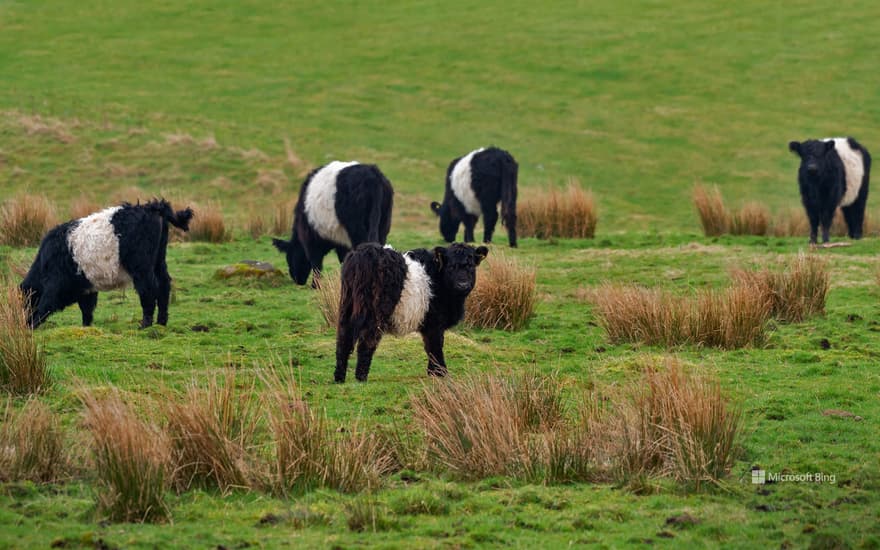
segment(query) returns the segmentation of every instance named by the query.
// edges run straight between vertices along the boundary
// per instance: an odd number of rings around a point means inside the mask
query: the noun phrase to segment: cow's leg
[[[341,383],[345,382],[349,358],[353,351],[355,340],[355,335],[349,319],[340,320],[337,329],[336,366],[334,374],[334,382]]]
[[[841,209],[847,225],[849,237],[853,239],[860,239],[862,236],[864,217],[864,212],[865,206],[864,202],[861,203],[857,202]]]
[[[810,227],[810,244],[817,244],[817,238],[819,222],[820,217],[817,209],[813,208],[807,208],[807,214],[808,218]]]
[[[463,219],[464,229],[464,242],[474,242],[474,229],[476,224],[478,220],[478,217],[470,214],[465,214]]]
[[[93,319],[93,314],[96,308],[98,297],[98,292],[90,292],[79,296],[78,303],[82,316],[82,322],[83,326],[91,326]]]
[[[350,250],[346,247],[343,247],[339,246],[341,247],[336,247],[336,253],[340,264],[344,263],[344,259]]]
[[[829,242],[829,234],[835,213],[835,209],[826,209],[821,212],[820,216],[820,222],[822,234],[822,242],[825,243]]]
[[[429,330],[422,333],[424,348],[428,358],[427,373],[433,376],[444,376],[448,373],[443,352],[444,340],[444,330]]]
[[[139,326],[142,328],[147,328],[153,324],[153,315],[157,305],[158,285],[155,274],[152,270],[147,271],[139,271],[132,274],[134,288],[139,295],[143,316]]]
[[[357,351],[357,362],[355,375],[357,380],[361,382],[366,382],[369,372],[373,356],[381,338],[381,332],[376,328],[372,328],[363,330],[358,338]]]
[[[160,325],[167,325],[168,319],[168,313],[171,291],[171,286],[172,280],[163,264],[161,271],[156,274],[157,282],[157,307],[158,305],[157,322]]]
[[[331,246],[322,241],[317,241],[306,244],[306,255],[312,269],[313,278],[312,283],[312,288],[316,288],[323,268],[323,259],[333,246]]]
[[[484,210],[484,243],[491,243],[492,238],[498,218],[497,208],[493,207],[492,208]]]
[[[509,246],[514,248],[517,247],[517,233],[516,229],[517,217],[515,212],[504,215],[504,223],[507,229],[508,236],[509,242]]]

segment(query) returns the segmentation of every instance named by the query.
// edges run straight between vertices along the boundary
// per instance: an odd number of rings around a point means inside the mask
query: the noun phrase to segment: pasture
[[[230,238],[220,243],[174,240],[167,251],[174,286],[168,326],[137,330],[140,308],[133,290],[101,293],[93,327],[82,328],[76,307],[53,316],[34,333],[47,358],[53,383],[37,398],[61,419],[71,466],[52,484],[10,479],[0,484],[0,547],[329,547],[640,546],[873,548],[880,544],[880,452],[876,421],[880,417],[878,239],[872,235],[847,247],[816,251],[827,261],[832,283],[824,313],[796,323],[769,320],[767,338],[759,346],[728,350],[690,345],[668,347],[609,341],[589,294],[605,283],[635,283],[684,295],[731,285],[732,270],[775,266],[807,250],[807,236],[703,236],[692,198],[694,184],[717,185],[733,207],[757,200],[776,213],[798,206],[795,159],[787,149],[788,140],[850,134],[871,150],[880,150],[875,24],[880,7],[856,0],[835,11],[809,2],[770,4],[749,0],[720,8],[701,2],[436,3],[122,2],[91,0],[0,3],[0,158],[0,200],[25,192],[48,196],[63,221],[73,209],[162,194],[175,206],[222,212]],[[269,372],[295,381],[304,400],[338,430],[392,431],[413,425],[413,397],[431,386],[419,337],[382,340],[367,383],[332,384],[336,334],[324,324],[313,290],[281,279],[216,278],[217,269],[244,259],[269,261],[285,271],[283,257],[271,245],[273,217],[291,207],[307,169],[337,158],[377,163],[397,192],[389,242],[399,250],[442,245],[429,202],[442,199],[443,175],[450,159],[492,142],[512,152],[518,161],[521,202],[572,183],[593,191],[600,215],[594,239],[522,238],[512,251],[500,226],[490,252],[537,269],[537,306],[525,328],[514,332],[459,326],[446,335],[450,379],[535,372],[555,378],[567,416],[591,393],[609,394],[637,381],[644,369],[676,357],[689,370],[715,379],[745,420],[736,460],[722,481],[698,488],[663,475],[554,484],[502,475],[469,480],[429,468],[403,468],[382,476],[379,486],[349,494],[325,487],[282,494],[256,487],[166,489],[167,521],[155,523],[108,522],[95,502],[99,489],[84,421],[84,394],[105,397],[117,387],[143,417],[163,424],[160,402],[234,370],[238,389],[266,394]],[[772,473],[834,475],[834,481],[752,484],[753,465]],[[0,245],[2,271],[16,275],[32,261],[36,248]],[[4,420],[26,405],[23,397],[9,397]],[[267,462],[267,437],[255,439],[254,455]],[[340,268],[331,254],[324,264],[330,275]]]

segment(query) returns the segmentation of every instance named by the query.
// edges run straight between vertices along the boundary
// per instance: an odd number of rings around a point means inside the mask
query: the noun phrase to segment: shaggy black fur
[[[510,247],[516,247],[516,208],[518,164],[508,152],[493,146],[474,155],[471,159],[471,186],[480,204],[481,211],[484,217],[484,243],[491,242],[498,216],[497,206],[500,200],[503,223],[507,229]],[[431,202],[431,210],[440,217],[440,230],[443,237],[448,243],[454,241],[460,224],[464,223],[464,242],[474,242],[474,229],[479,216],[467,214],[463,205],[453,192],[451,185],[452,170],[462,157],[452,160],[447,170],[445,193],[443,203]]]
[[[341,383],[345,381],[349,358],[357,341],[357,364],[355,374],[357,380],[366,382],[373,355],[384,332],[391,330],[391,318],[402,292],[407,271],[402,253],[369,243],[358,246],[350,253],[342,267],[341,277],[342,281],[337,338],[335,381]],[[422,264],[430,280],[432,296],[426,314],[419,327],[428,359],[427,370],[429,375],[443,376],[448,372],[443,352],[445,330],[454,326],[464,317],[465,300],[476,283],[476,268],[489,252],[485,246],[475,247],[456,243],[447,248],[437,247],[432,251],[418,249],[408,252],[410,258]]]
[[[821,224],[823,244],[829,240],[829,231],[836,210],[846,190],[846,178],[845,167],[834,145],[834,141],[809,140],[802,143],[795,141],[789,142],[789,149],[800,156],[801,160],[798,174],[800,193],[810,224],[810,243],[817,243],[818,228]],[[863,160],[864,170],[861,186],[855,202],[841,207],[847,225],[850,238],[859,240],[862,236],[865,209],[868,193],[871,158],[867,150],[851,137],[846,139],[852,149],[860,152]]]
[[[154,312],[158,304],[158,324],[167,324],[171,282],[166,263],[166,252],[169,223],[187,232],[193,212],[190,208],[175,212],[165,200],[157,199],[145,204],[132,205],[126,202],[109,220],[119,241],[119,263],[131,277],[141,303],[143,314],[141,328],[152,325]],[[20,287],[27,296],[31,327],[36,328],[51,314],[75,303],[81,308],[83,326],[91,325],[97,302],[97,292],[76,263],[68,244],[68,235],[79,223],[78,219],[54,227],[44,236],[35,260]]]
[[[358,164],[343,169],[338,174],[336,184],[335,207],[337,218],[348,234],[353,247],[365,242],[375,242],[385,244],[390,228],[393,203],[393,187],[376,165]],[[323,239],[314,230],[305,212],[304,198],[307,187],[314,176],[323,166],[309,173],[302,186],[298,202],[294,210],[291,240],[273,239],[273,245],[286,256],[291,278],[299,285],[306,284],[310,271],[318,276],[322,269],[323,259],[330,250],[335,250],[341,263],[350,249],[346,246]]]

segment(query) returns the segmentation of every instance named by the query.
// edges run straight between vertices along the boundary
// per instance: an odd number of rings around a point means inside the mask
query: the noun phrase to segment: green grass
[[[151,2],[50,0],[0,2],[0,172],[0,198],[28,189],[57,201],[62,219],[70,202],[84,194],[103,205],[123,198],[131,186],[181,202],[219,200],[236,228],[236,240],[226,244],[173,243],[168,261],[175,287],[169,325],[138,331],[139,305],[134,291],[101,293],[93,328],[81,328],[76,308],[55,315],[37,331],[56,382],[44,399],[70,429],[82,422],[78,384],[100,390],[111,384],[138,396],[160,398],[165,387],[180,389],[235,364],[248,382],[258,368],[292,369],[308,402],[344,426],[360,415],[364,427],[411,420],[409,394],[426,382],[424,353],[418,336],[382,341],[367,384],[332,385],[336,335],[324,326],[311,291],[287,281],[215,280],[216,269],[245,258],[284,263],[267,238],[249,239],[242,229],[247,216],[295,198],[302,174],[285,160],[284,137],[309,165],[347,157],[379,164],[398,190],[390,242],[400,249],[441,244],[428,201],[440,198],[446,166],[453,157],[490,142],[508,149],[519,159],[522,196],[577,178],[596,195],[601,214],[595,240],[523,240],[508,256],[538,268],[538,302],[534,318],[519,332],[457,328],[446,337],[450,376],[532,369],[557,373],[570,406],[584,392],[632,380],[651,359],[670,353],[720,379],[723,388],[743,409],[748,428],[741,458],[722,487],[699,495],[662,480],[654,494],[640,496],[604,483],[542,488],[498,478],[463,484],[420,472],[397,475],[370,497],[320,490],[282,500],[260,492],[221,494],[193,490],[167,498],[173,523],[158,525],[104,524],[94,508],[94,481],[84,474],[57,485],[0,484],[0,547],[93,546],[100,540],[115,547],[326,546],[441,547],[602,545],[731,546],[880,546],[880,453],[875,420],[880,417],[878,240],[821,252],[829,259],[833,285],[825,315],[801,324],[776,324],[765,348],[731,351],[608,344],[584,292],[604,281],[633,282],[685,292],[728,284],[731,266],[761,267],[804,249],[807,238],[702,237],[690,196],[693,183],[718,184],[730,206],[756,199],[776,210],[798,205],[795,158],[787,150],[788,140],[849,133],[872,150],[880,141],[875,28],[880,6],[861,0],[834,7],[807,2],[768,3],[749,0],[720,7],[706,2],[475,3],[455,2]],[[835,473],[836,484],[750,484],[753,464],[774,471]],[[382,531],[351,532],[345,512],[368,505],[382,511]],[[0,247],[0,267],[29,265],[36,250]],[[666,526],[666,519],[687,512],[701,521],[693,526]],[[864,421],[821,415],[824,409],[845,409]]]

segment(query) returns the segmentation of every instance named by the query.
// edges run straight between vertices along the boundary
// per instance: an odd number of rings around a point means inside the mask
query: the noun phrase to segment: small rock
[[[267,262],[256,261],[252,260],[242,260],[242,261],[220,268],[216,273],[216,278],[227,279],[233,277],[258,278],[283,276],[282,272],[271,264]]]
[[[194,332],[209,332],[209,327],[205,325],[201,324],[198,324],[191,327],[191,331]]]

